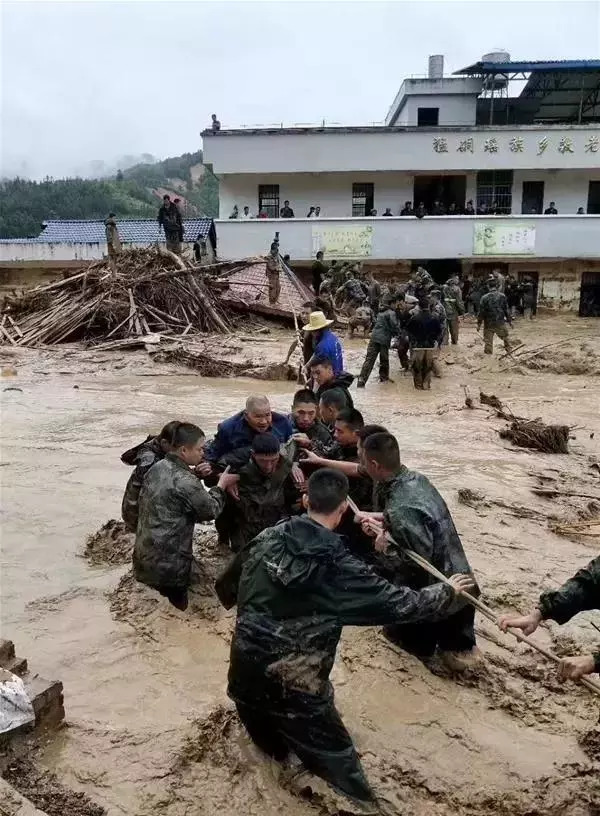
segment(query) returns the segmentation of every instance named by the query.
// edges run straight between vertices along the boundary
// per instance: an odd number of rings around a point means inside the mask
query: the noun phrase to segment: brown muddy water
[[[269,393],[275,409],[288,410],[295,384],[200,378],[187,370],[153,365],[143,352],[112,354],[63,348],[54,351],[0,350],[2,402],[2,636],[11,638],[36,672],[63,681],[68,725],[44,743],[37,762],[105,808],[109,816],[274,814],[284,811],[292,816],[347,813],[321,788],[300,796],[279,785],[276,769],[256,752],[240,729],[225,694],[232,615],[220,609],[207,589],[201,602],[183,614],[127,578],[128,566],[91,565],[82,555],[86,538],[119,512],[121,494],[130,471],[119,462],[121,452],[174,418],[193,420],[211,434],[220,419],[240,409],[248,393]],[[503,371],[506,361],[485,359],[472,323],[465,326],[460,347],[446,351],[443,380],[435,380],[431,393],[416,392],[393,360],[394,385],[380,385],[375,378],[354,399],[368,421],[382,422],[397,434],[405,463],[429,475],[449,503],[488,603],[497,611],[528,608],[542,587],[556,586],[597,553],[599,538],[558,536],[549,529],[549,518],[572,521],[598,513],[592,500],[563,495],[549,500],[530,491],[539,486],[600,497],[600,476],[592,464],[600,459],[600,345],[597,321],[551,317],[518,325],[516,332],[531,348],[572,336],[565,350],[548,349],[534,369],[521,365]],[[480,671],[456,681],[390,646],[375,629],[346,630],[333,674],[339,706],[387,812],[420,816],[544,814],[579,816],[600,813],[600,740],[595,729],[600,701],[579,686],[557,684],[552,665],[479,619],[478,636],[487,661]],[[509,447],[496,433],[505,425],[486,410],[465,410],[463,384],[477,397],[480,389],[495,394],[517,414],[576,426],[571,455],[544,455]],[[565,626],[539,630],[536,637],[562,654],[578,652],[599,641],[600,613],[587,613]],[[275,331],[273,340],[244,350],[270,360],[280,360],[290,338]],[[367,341],[347,342],[349,369],[357,373]],[[457,491],[467,488],[479,495],[460,503]]]

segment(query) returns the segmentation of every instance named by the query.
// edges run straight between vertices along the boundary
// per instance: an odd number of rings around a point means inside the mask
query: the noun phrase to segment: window
[[[512,209],[512,196],[513,174],[512,170],[506,171],[481,171],[477,173],[477,207],[478,211],[485,207],[485,211],[494,212],[498,214],[510,214]]]
[[[279,185],[259,185],[258,190],[258,213],[265,211],[269,218],[278,218],[280,210],[279,203]]]
[[[362,217],[370,215],[374,204],[374,184],[370,183],[356,183],[352,185],[352,217]]]
[[[417,126],[422,127],[437,127],[439,123],[439,107],[432,108],[428,107],[419,107],[417,110]]]

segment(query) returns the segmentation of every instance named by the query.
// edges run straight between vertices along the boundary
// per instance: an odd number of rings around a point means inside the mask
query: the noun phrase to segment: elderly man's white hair
[[[263,395],[252,395],[247,398],[245,409],[247,413],[253,413],[270,409],[270,403],[268,397]]]

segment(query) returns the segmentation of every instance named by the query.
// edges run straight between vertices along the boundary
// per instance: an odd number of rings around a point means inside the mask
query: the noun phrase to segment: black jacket
[[[343,625],[368,626],[391,623],[402,623],[443,618],[453,602],[453,592],[446,584],[438,584],[417,592],[404,587],[397,587],[380,578],[368,567],[349,553],[342,538],[305,516],[293,518],[263,532],[255,541],[243,569],[238,598],[238,611],[231,651],[228,692],[235,701],[268,710],[273,706],[299,712],[306,716],[319,713],[320,701],[330,699],[332,693],[329,677]]]
[[[316,392],[317,399],[320,400],[323,394],[327,391],[334,389],[341,391],[346,399],[346,408],[353,408],[354,406],[353,399],[348,390],[354,381],[354,375],[347,372],[343,372],[337,377],[336,377],[331,381],[319,387]]]
[[[551,619],[560,624],[565,623],[580,612],[595,609],[600,609],[600,556],[598,556],[585,567],[581,569],[558,590],[546,592],[542,594],[538,605],[544,619]],[[600,672],[600,650],[594,654],[597,673]]]
[[[154,464],[163,459],[165,455],[161,448],[157,437],[149,436],[144,442],[124,452],[120,458],[125,465],[136,466],[127,483],[122,501],[121,515],[126,526],[130,531],[135,532],[137,527],[139,508],[139,494],[146,474]]]

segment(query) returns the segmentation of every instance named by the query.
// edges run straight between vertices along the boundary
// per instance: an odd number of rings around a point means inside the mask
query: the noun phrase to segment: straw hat
[[[334,321],[327,319],[322,311],[310,312],[309,323],[303,326],[303,331],[317,331],[332,325]]]

